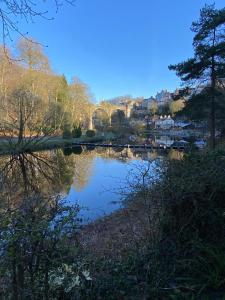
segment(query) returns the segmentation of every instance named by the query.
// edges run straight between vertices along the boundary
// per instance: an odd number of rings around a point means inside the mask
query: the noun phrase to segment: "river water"
[[[50,199],[57,196],[64,199],[65,203],[71,205],[79,205],[80,209],[79,216],[84,223],[89,222],[103,216],[107,215],[121,207],[121,200],[127,196],[133,187],[142,184],[142,175],[148,170],[149,177],[157,178],[157,162],[168,158],[179,159],[182,157],[182,153],[175,150],[156,152],[148,152],[145,150],[124,149],[75,147],[68,149],[58,149],[51,151],[47,151],[8,156],[4,156],[0,158],[1,181],[1,198],[5,200],[0,203],[3,205],[4,201],[10,201],[12,206],[18,205],[24,197],[28,198],[35,195],[47,197]]]

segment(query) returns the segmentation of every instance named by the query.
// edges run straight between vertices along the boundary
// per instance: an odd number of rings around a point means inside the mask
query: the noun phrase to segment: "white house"
[[[174,121],[170,116],[170,115],[166,116],[160,116],[160,118],[159,119],[155,121],[155,127],[159,129],[169,129],[173,127],[174,127],[175,122]]]

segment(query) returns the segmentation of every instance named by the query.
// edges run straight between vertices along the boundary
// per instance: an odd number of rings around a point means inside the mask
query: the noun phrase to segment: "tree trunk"
[[[215,131],[215,87],[216,86],[212,87],[211,101],[211,105],[210,122],[211,122],[210,127],[211,127],[210,130],[210,145],[211,149],[215,149],[216,144]]]
[[[18,144],[21,144],[23,140],[24,128],[24,120],[23,107],[23,103],[18,104],[20,105],[19,120],[19,127],[18,140]]]
[[[214,149],[216,144],[215,135],[215,100],[216,84],[215,65],[215,56],[213,53],[212,57],[211,70],[211,102],[210,121],[210,145],[211,149]],[[216,32],[215,28],[214,30],[213,35],[213,47],[215,46]]]

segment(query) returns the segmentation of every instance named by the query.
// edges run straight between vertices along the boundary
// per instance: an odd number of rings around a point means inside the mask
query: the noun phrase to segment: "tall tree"
[[[31,38],[27,39],[23,38],[21,39],[20,39],[18,44],[17,46],[19,53],[19,58],[25,67],[26,68],[31,71],[32,70],[46,72],[50,70],[50,68],[47,56],[43,53],[43,48],[38,42]]]
[[[70,112],[71,110],[74,125],[77,126],[82,125],[86,127],[89,120],[92,116],[92,114],[94,110],[94,106],[92,102],[91,103],[92,98],[88,86],[82,82],[79,78],[74,77],[72,80],[71,84],[69,86],[69,93],[71,102],[70,105]]]
[[[225,77],[225,8],[219,10],[215,8],[215,5],[206,5],[200,12],[200,17],[198,21],[192,23],[191,29],[195,34],[193,41],[194,53],[194,57],[175,65],[170,65],[168,69],[176,71],[176,74],[180,77],[182,81],[195,86],[196,87],[202,85],[208,88],[207,98],[208,96],[210,99],[210,112],[208,118],[210,130],[210,144],[213,149],[215,146],[215,102],[217,91],[217,87],[220,79]],[[200,103],[204,105],[204,101]]]

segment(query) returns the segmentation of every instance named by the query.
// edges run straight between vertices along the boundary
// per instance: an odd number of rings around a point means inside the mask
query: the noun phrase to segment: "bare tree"
[[[74,4],[75,0],[52,0],[48,1],[42,0],[43,1],[20,0],[2,0],[0,3],[0,18],[2,25],[2,34],[3,44],[6,45],[7,38],[8,39],[12,40],[11,33],[13,31],[26,38],[27,33],[22,31],[19,25],[19,21],[22,19],[28,23],[33,22],[37,18],[43,18],[47,20],[54,19],[48,15],[50,14],[47,9],[42,11],[41,6],[45,8],[48,2],[53,2],[55,6],[57,12],[59,8],[64,2],[68,3],[72,5]]]

